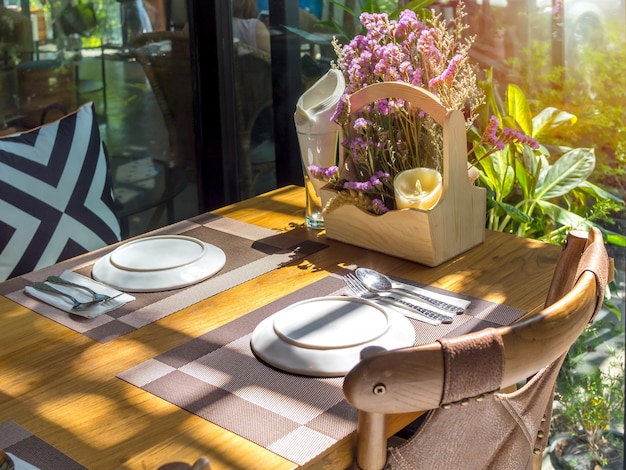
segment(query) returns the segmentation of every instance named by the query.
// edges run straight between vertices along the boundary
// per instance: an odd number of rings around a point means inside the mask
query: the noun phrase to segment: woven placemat
[[[86,468],[70,458],[65,454],[19,425],[13,421],[8,421],[0,424],[0,448],[43,470],[86,470]]]
[[[343,377],[331,378],[304,377],[280,371],[259,361],[250,350],[250,339],[254,328],[265,318],[298,301],[314,297],[347,293],[340,272],[327,277],[169,351],[142,363],[118,375],[122,379],[249,440],[299,465],[303,465],[356,429],[356,412],[344,399],[342,389]],[[488,327],[510,324],[525,312],[517,309],[403,280],[410,284],[471,301],[469,308],[451,323],[434,326],[410,319],[416,331],[416,344],[425,344],[444,336],[454,336]]]
[[[118,244],[12,279],[0,284],[0,293],[20,304],[69,328],[102,343],[110,341],[214,295],[325,248],[325,244],[297,237],[290,232],[278,232],[216,215],[205,214],[149,233],[148,235],[181,234],[196,238],[219,247],[226,253],[226,264],[216,275],[204,281],[184,288],[152,293],[132,293],[136,300],[95,318],[89,319],[70,314],[31,297],[24,293],[24,287],[35,281],[43,281],[50,275],[59,275],[66,269],[91,277],[91,268],[98,259],[113,250]]]

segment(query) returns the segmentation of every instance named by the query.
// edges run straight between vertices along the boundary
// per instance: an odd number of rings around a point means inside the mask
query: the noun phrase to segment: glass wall
[[[359,31],[360,0],[333,2],[317,0],[250,0],[251,9],[241,8],[241,0],[210,2],[199,0],[47,0],[3,0],[0,21],[0,127],[2,132],[33,127],[42,121],[42,110],[56,104],[44,119],[50,120],[86,101],[95,101],[109,156],[121,214],[129,220],[131,234],[288,184],[303,184],[301,161],[293,117],[298,97],[327,71],[335,55],[329,40],[335,35],[343,43]],[[559,137],[570,146],[596,148],[598,180],[623,188],[623,179],[617,169],[624,165],[624,0],[466,0],[468,33],[477,37],[470,53],[483,77],[489,69],[502,93],[510,82],[521,86],[536,111],[548,106],[564,109],[578,116],[579,125]],[[450,19],[459,1],[430,1],[431,7]],[[382,0],[372,3],[389,12],[410,2],[399,0]],[[262,25],[260,36],[245,34],[254,22]]]
[[[213,195],[204,202],[210,207],[251,194],[249,190],[237,187],[237,181],[249,181],[249,163],[269,160],[274,152],[275,178],[271,175],[261,181],[270,185],[302,184],[301,168],[293,115],[298,97],[328,69],[330,60],[336,58],[328,39],[334,34],[344,43],[359,31],[358,17],[362,0],[346,0],[342,2],[311,1],[257,0],[257,17],[267,25],[271,39],[272,111],[261,112],[262,121],[248,139],[249,122],[241,129],[231,132],[230,124],[240,125],[242,117],[238,101],[246,92],[267,93],[267,85],[259,83],[260,73],[246,73],[237,61],[242,55],[239,39],[232,44],[223,38],[232,38],[231,7],[220,2],[210,6],[195,1],[192,14],[197,39],[191,42],[198,45],[197,77],[202,132],[212,133],[199,150],[210,170],[203,177]],[[606,134],[612,129],[623,129],[623,100],[625,42],[624,37],[624,2],[619,0],[465,0],[466,20],[470,27],[466,34],[476,36],[470,52],[482,80],[490,70],[498,92],[503,96],[508,85],[516,84],[523,90],[536,113],[546,107],[556,107],[577,115],[578,125],[563,131],[559,138],[572,147],[592,147],[596,149],[597,164],[596,179],[623,187],[618,169],[623,163],[623,143]],[[450,0],[425,2],[447,19],[451,19],[460,2]],[[388,13],[407,4],[420,3],[397,0],[381,0],[373,3]],[[205,120],[209,115],[221,117],[222,127],[219,132]],[[599,113],[613,122],[592,118]],[[220,86],[217,90],[209,86],[216,78]],[[247,110],[244,121],[257,115]]]
[[[3,133],[27,130],[59,118],[84,103],[94,102],[109,161],[111,177],[124,236],[134,235],[199,213],[197,173],[195,160],[192,81],[186,0],[0,0],[4,2],[0,10],[0,124]]]

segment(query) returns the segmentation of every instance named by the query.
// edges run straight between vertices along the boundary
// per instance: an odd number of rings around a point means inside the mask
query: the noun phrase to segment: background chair
[[[191,70],[189,38],[186,33],[179,31],[158,31],[139,35],[133,42],[136,59],[141,65],[152,89],[164,119],[169,138],[171,165],[189,169],[194,169],[194,144]]]
[[[188,35],[179,31],[160,31],[141,34],[133,41],[134,53],[146,76],[161,112],[168,135],[169,147],[166,161],[152,160],[148,166],[145,161],[124,162],[125,168],[120,170],[130,174],[121,185],[117,180],[115,191],[142,192],[141,182],[146,179],[152,180],[151,176],[142,179],[138,173],[164,171],[164,183],[158,194],[139,200],[126,203],[119,206],[118,213],[122,227],[122,236],[127,237],[129,230],[129,217],[152,208],[156,208],[148,224],[148,229],[155,228],[163,212],[166,211],[167,223],[176,222],[174,200],[186,187],[191,178],[195,178],[195,167],[190,53]],[[116,155],[109,154],[110,159],[118,171]],[[137,181],[139,185],[135,188],[132,183]]]
[[[436,343],[391,351],[364,351],[362,360],[344,378],[344,393],[349,403],[358,410],[356,467],[365,470],[418,468],[431,469],[485,468],[516,469],[541,468],[541,458],[548,440],[556,377],[569,348],[600,309],[612,268],[599,231],[593,228],[589,233],[573,232],[569,234],[554,274],[544,310],[535,315],[529,316],[508,327],[490,328],[453,338],[442,338]],[[429,409],[416,432],[404,444],[387,446],[385,423],[387,414],[416,412]],[[503,392],[517,384],[521,385],[518,390]]]
[[[187,5],[186,0],[165,0],[165,12],[167,29],[175,31],[182,30],[188,22]]]
[[[0,5],[0,129],[10,126],[21,119],[19,105],[17,63],[32,61],[33,54],[32,28],[30,18],[21,13],[5,7],[3,1]]]
[[[255,190],[258,179],[264,174],[274,171],[275,165],[273,145],[267,145],[269,141],[273,143],[273,134],[264,135],[265,140],[260,142],[253,142],[255,126],[263,122],[271,127],[273,120],[270,115],[266,115],[262,113],[271,113],[272,107],[272,87],[271,62],[269,54],[236,41],[234,50],[235,60],[235,76],[237,117],[240,180],[243,198],[251,197],[256,194]]]

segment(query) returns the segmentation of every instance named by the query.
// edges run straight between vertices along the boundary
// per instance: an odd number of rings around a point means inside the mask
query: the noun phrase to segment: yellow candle
[[[394,185],[396,209],[413,208],[427,210],[435,206],[441,196],[442,190],[442,178],[440,173],[434,169],[426,168],[415,168],[399,172],[394,179]]]

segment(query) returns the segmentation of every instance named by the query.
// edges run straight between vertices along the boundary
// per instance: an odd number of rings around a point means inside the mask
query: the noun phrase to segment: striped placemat
[[[25,461],[43,470],[85,470],[87,469],[48,443],[13,421],[8,421],[0,424],[0,448],[6,452],[12,454]]]
[[[314,297],[347,293],[338,272],[169,351],[144,362],[118,375],[122,379],[249,440],[299,465],[305,464],[356,429],[356,411],[344,401],[342,389],[343,378],[312,378],[286,373],[268,366],[256,359],[250,348],[250,338],[253,330],[263,319],[296,302]],[[403,282],[472,301],[468,309],[451,323],[434,326],[410,319],[416,331],[416,344],[428,343],[444,336],[454,336],[488,327],[510,324],[525,312],[517,309],[403,280]]]
[[[151,232],[146,235],[182,234],[196,238],[219,247],[226,253],[226,264],[216,275],[202,282],[186,287],[162,292],[146,293],[133,293],[135,300],[112,311],[92,319],[72,315],[24,294],[24,287],[35,281],[43,281],[50,275],[60,275],[66,268],[89,277],[93,265],[99,258],[113,250],[118,244],[12,279],[0,284],[0,294],[71,329],[102,343],[110,341],[214,295],[325,248],[325,244],[295,236],[292,232],[278,232],[224,217],[208,214],[203,215]]]

